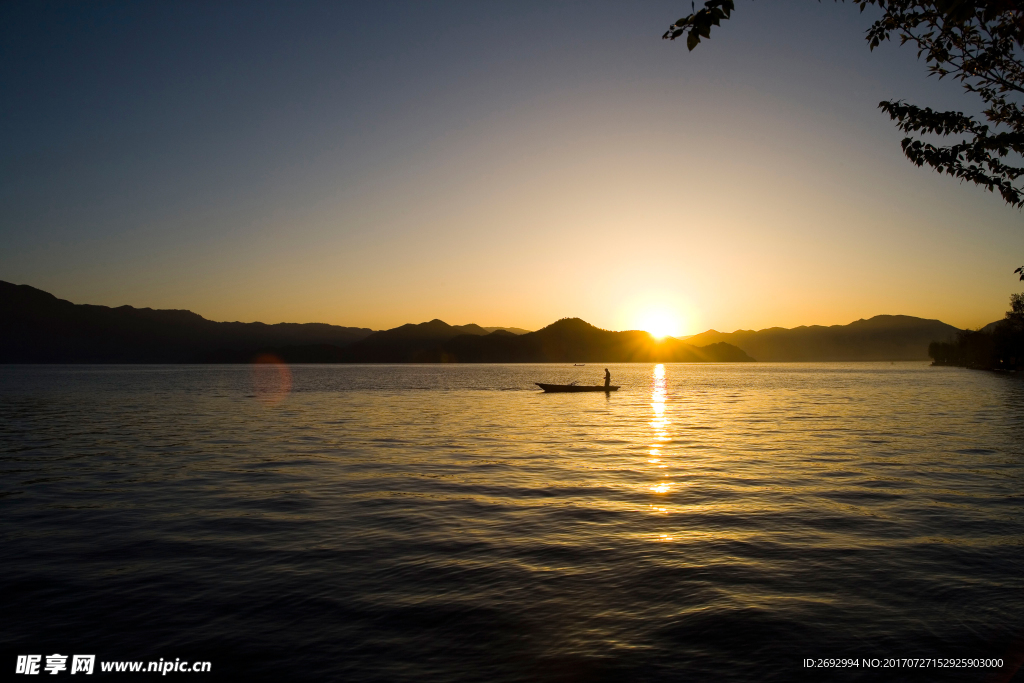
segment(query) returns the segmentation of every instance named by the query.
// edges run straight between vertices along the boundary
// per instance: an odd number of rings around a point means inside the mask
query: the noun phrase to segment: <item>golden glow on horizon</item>
[[[154,205],[150,228],[99,230],[82,253],[71,239],[54,253],[42,241],[29,260],[7,253],[12,270],[4,279],[32,285],[77,303],[193,310],[211,320],[338,324],[380,330],[432,320],[540,329],[563,317],[579,317],[605,330],[644,330],[670,335],[808,325],[841,325],[887,312],[935,318],[960,327],[977,327],[1002,318],[1016,282],[1012,254],[1024,248],[1018,213],[976,188],[921,171],[903,160],[886,124],[880,139],[844,138],[814,110],[804,119],[771,94],[729,90],[695,105],[693,130],[717,132],[685,137],[689,164],[663,152],[665,135],[679,134],[678,107],[689,100],[641,78],[634,97],[610,97],[583,89],[570,96],[556,89],[532,106],[474,119],[474,124],[398,147],[404,153],[373,156],[396,132],[382,124],[367,142],[368,163],[349,167],[348,156],[322,156],[324,165],[282,166],[284,185],[261,205],[230,185],[222,197],[222,230],[170,230],[201,219],[183,204]],[[599,277],[581,287],[576,263],[608,263]],[[643,317],[658,310],[679,318],[677,325],[646,323]],[[680,187],[701,201],[679,210]],[[297,171],[312,173],[307,182],[292,182]],[[739,200],[730,189],[736,185],[750,189]]]
[[[655,338],[660,339],[670,336],[677,336],[682,334],[683,326],[679,316],[669,309],[652,309],[642,313],[638,318],[638,328],[648,332]]]
[[[636,291],[623,297],[618,303],[619,309],[617,329],[644,330],[659,340],[669,336],[675,337],[704,331],[696,328],[701,324],[702,316],[678,284],[661,283],[649,289]]]

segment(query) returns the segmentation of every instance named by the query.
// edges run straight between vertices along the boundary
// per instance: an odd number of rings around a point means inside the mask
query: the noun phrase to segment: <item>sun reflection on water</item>
[[[651,404],[653,415],[649,424],[653,431],[649,448],[649,456],[648,463],[654,465],[656,469],[667,469],[668,465],[662,463],[662,450],[666,443],[671,441],[668,432],[669,420],[666,416],[666,404],[667,390],[665,365],[657,364],[653,369]],[[663,494],[669,492],[671,488],[671,482],[660,482],[651,486],[651,491],[657,494]],[[660,513],[667,514],[667,510],[663,508],[656,508]]]

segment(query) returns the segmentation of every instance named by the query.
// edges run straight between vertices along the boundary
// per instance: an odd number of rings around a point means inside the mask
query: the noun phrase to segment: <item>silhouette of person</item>
[[[611,378],[610,372],[606,367],[605,369],[604,386],[606,387],[610,386],[610,376]]]

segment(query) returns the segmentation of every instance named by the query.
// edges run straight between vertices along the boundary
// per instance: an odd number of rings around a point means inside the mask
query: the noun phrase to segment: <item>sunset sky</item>
[[[931,80],[911,49],[889,44],[870,53],[862,37],[873,15],[850,6],[810,0],[738,1],[736,15],[695,51],[659,38],[669,23],[689,12],[690,2],[3,3],[0,14],[0,279],[36,287],[77,303],[190,309],[212,320],[333,323],[378,329],[427,320],[536,328],[571,315],[608,329],[642,328],[652,315],[675,319],[677,334],[811,324],[841,324],[883,313],[936,318],[963,328],[1002,318],[1010,293],[1024,288],[1011,271],[1024,263],[1024,216],[990,193],[909,163],[899,148],[902,135],[876,107],[883,98],[969,111],[976,106],[953,82]]]

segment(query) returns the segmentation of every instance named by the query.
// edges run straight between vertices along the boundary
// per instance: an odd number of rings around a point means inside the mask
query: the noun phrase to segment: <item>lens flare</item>
[[[287,365],[279,358],[271,354],[262,354],[254,359],[251,366],[253,389],[253,394],[258,401],[268,407],[276,406],[288,396],[292,387],[292,375]]]

